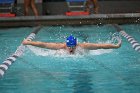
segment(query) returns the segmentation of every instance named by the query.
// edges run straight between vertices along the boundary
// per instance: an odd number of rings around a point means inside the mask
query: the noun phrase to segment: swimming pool
[[[0,81],[0,87],[1,93],[7,93],[11,92],[16,93],[39,93],[37,92],[44,93],[119,93],[117,92],[124,93],[140,93],[140,63],[139,65],[140,59],[140,54],[132,48],[130,43],[126,39],[122,37],[122,46],[118,49],[108,49],[104,50],[104,49],[88,51],[80,50],[74,55],[70,55],[66,54],[62,51],[57,51],[39,48],[31,46],[26,47],[24,54],[19,58],[15,62],[7,71],[3,78]],[[105,25],[101,26],[91,25],[86,25],[84,26],[53,26],[43,27],[40,32],[36,36],[35,41],[58,42],[64,42],[66,37],[71,34],[78,38],[78,42],[86,42],[107,43],[111,43],[111,38],[116,31],[112,25]],[[0,50],[1,50],[0,57],[1,64],[9,55],[13,53],[20,44],[24,38],[28,36],[32,32],[33,28],[23,27],[25,28],[0,29],[0,39],[1,43]],[[140,24],[134,25],[120,25],[126,32],[132,36],[138,41],[140,42],[140,37],[139,39],[140,31]]]

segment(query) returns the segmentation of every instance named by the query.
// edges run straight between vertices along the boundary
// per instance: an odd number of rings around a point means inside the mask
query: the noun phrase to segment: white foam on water
[[[106,53],[110,53],[114,50],[112,49],[104,49],[90,50],[86,50],[79,47],[77,47],[76,51],[75,49],[75,54],[71,55],[68,53],[69,52],[63,49],[57,50],[46,49],[32,46],[28,45],[29,50],[31,50],[35,55],[40,56],[46,56],[61,57],[81,57],[88,54],[93,55],[101,55]]]
[[[98,49],[96,50],[90,50],[90,54],[93,55],[100,55],[108,53],[110,53],[114,50],[112,49]]]

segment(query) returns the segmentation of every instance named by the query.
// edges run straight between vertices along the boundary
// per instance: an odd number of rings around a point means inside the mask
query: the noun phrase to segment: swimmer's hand
[[[115,46],[117,48],[121,47],[121,42],[122,44],[121,37],[120,36],[116,36],[112,38],[112,42]]]
[[[116,46],[121,47],[122,40],[120,39],[122,38],[116,38],[118,42],[116,45]]]
[[[28,39],[24,39],[22,42],[23,45],[27,45],[32,41]]]

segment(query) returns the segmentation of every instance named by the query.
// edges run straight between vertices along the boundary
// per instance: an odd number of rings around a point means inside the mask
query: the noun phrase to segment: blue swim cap
[[[77,45],[77,41],[76,38],[71,35],[66,39],[66,44],[68,47],[72,47]]]

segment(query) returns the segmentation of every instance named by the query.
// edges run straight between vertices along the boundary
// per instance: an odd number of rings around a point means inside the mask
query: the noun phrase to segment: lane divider
[[[140,52],[140,45],[133,37],[128,34],[123,30],[118,26],[120,25],[115,24],[113,25],[122,36],[126,38],[129,43],[131,43],[133,49],[139,52]]]
[[[22,43],[17,49],[15,52],[16,53],[14,53],[3,62],[2,63],[0,66],[0,78],[2,78],[5,73],[11,65],[15,62],[18,57],[19,57],[24,53],[25,47]],[[42,26],[37,26],[39,27],[35,27],[33,31],[26,39],[31,40],[33,40],[34,39],[36,34],[40,31],[41,27]]]

